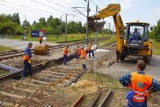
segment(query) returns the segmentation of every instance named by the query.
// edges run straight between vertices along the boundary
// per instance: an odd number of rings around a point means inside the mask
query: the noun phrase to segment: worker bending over
[[[157,83],[156,80],[155,80],[150,76],[146,74],[145,74],[144,70],[146,67],[146,65],[144,61],[142,60],[138,60],[137,65],[137,70],[139,71],[135,72],[131,72],[131,73],[121,77],[119,80],[120,83],[124,86],[128,87],[131,90],[127,93],[126,98],[127,100],[128,98],[128,107],[147,107],[147,96],[149,95],[148,90],[149,92],[149,89],[153,92],[159,91],[160,89],[160,84]]]
[[[25,48],[23,60],[24,60],[24,65],[22,73],[22,77],[26,77],[26,75],[27,69],[30,77],[32,75],[31,68],[31,60],[32,54],[30,49],[32,48],[32,43],[28,43],[28,47]]]
[[[66,65],[67,61],[67,57],[69,50],[68,51],[69,47],[67,44],[66,48],[65,46],[63,51],[64,61],[64,65]]]
[[[85,51],[84,47],[81,48],[81,53],[80,58],[82,62],[82,66],[85,73],[86,70],[86,60],[85,62],[86,56],[86,49]]]

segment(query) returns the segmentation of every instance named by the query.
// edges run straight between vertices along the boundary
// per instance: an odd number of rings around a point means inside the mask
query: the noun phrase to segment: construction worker
[[[42,38],[44,37],[40,36],[39,35],[39,39],[38,37],[40,44],[42,44]]]
[[[140,35],[140,33],[139,33],[137,28],[135,28],[133,34],[132,33],[133,39],[134,40],[138,41],[141,40]]]
[[[80,58],[82,61],[82,67],[85,73],[86,69],[86,61],[85,63],[86,55],[86,49],[85,51],[84,47],[81,48],[81,53]]]
[[[66,48],[65,46],[63,51],[64,61],[64,65],[66,65],[67,61],[67,57],[69,50],[69,46],[67,44]]]
[[[79,59],[81,54],[81,50],[79,46],[80,45],[77,45],[76,54],[76,59],[78,60]]]
[[[32,54],[30,49],[32,48],[32,43],[30,43],[32,42],[28,43],[28,47],[25,48],[23,60],[24,60],[24,65],[22,73],[22,77],[26,77],[26,71],[28,70],[29,75],[31,76],[32,75],[31,68],[31,60]]]
[[[160,84],[157,83],[156,80],[155,80],[150,76],[145,74],[144,70],[146,66],[145,62],[142,60],[138,60],[137,65],[137,70],[139,71],[135,72],[131,72],[131,73],[121,77],[119,80],[120,83],[124,86],[128,87],[131,90],[127,93],[126,98],[127,100],[128,98],[128,107],[147,107],[147,97],[149,93],[148,94],[149,89],[153,92],[159,91],[160,89]]]
[[[92,43],[90,43],[89,42],[88,47],[89,59],[91,56],[91,52],[93,57],[94,57],[94,53],[92,49],[91,51]]]

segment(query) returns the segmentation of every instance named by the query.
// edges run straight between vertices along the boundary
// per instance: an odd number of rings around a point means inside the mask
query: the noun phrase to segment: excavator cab
[[[143,42],[148,41],[148,32],[149,24],[147,23],[127,23],[126,32],[126,39],[127,45],[128,45],[132,48],[136,48],[143,47]]]
[[[142,22],[136,21],[138,22],[128,22],[126,26],[125,39],[125,40],[124,44],[127,49],[126,49],[127,51],[126,56],[130,55],[135,56],[143,56],[144,60],[147,62],[149,62],[150,59],[152,54],[152,42],[150,42],[148,37],[149,27],[149,23]]]

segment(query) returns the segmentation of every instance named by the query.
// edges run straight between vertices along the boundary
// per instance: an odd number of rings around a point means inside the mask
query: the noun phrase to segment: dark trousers
[[[38,41],[41,43],[39,44],[42,44],[42,40]]]
[[[94,50],[89,50],[89,57],[91,57],[91,53],[94,59]]]
[[[130,99],[128,99],[128,106],[126,107],[147,107],[147,101],[139,103],[137,102],[135,102]]]
[[[80,56],[77,52],[76,55],[76,59],[80,59]]]
[[[86,64],[82,64],[82,68],[86,71]]]
[[[67,60],[67,55],[64,55],[64,63],[66,66]]]
[[[31,64],[27,62],[29,61],[27,60],[25,60],[24,63],[24,65],[22,73],[22,77],[26,77],[26,75],[27,69],[30,76],[32,75],[31,68]]]

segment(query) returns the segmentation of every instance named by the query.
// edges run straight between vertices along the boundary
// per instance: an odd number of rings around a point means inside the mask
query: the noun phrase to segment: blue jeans
[[[147,107],[147,100],[144,102],[138,103],[140,102],[135,102],[130,99],[128,99],[128,107]]]
[[[22,73],[22,77],[26,77],[26,73],[28,69],[28,72],[31,77],[32,74],[31,69],[31,65],[32,64],[28,63],[28,60],[24,60],[24,65]]]
[[[66,66],[67,60],[67,55],[64,55],[64,63]]]
[[[91,57],[91,52],[94,59],[94,50],[89,50],[89,57]]]

